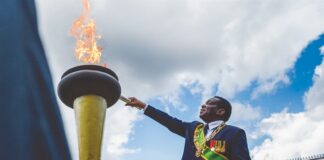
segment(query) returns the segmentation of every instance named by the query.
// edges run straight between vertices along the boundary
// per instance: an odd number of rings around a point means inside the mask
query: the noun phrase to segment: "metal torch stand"
[[[91,65],[83,65],[71,68],[64,73],[58,87],[58,94],[63,103],[74,109],[75,113],[78,134],[79,154],[79,160],[100,160],[103,132],[106,110],[108,108],[117,102],[121,94],[121,90],[117,75],[110,69],[101,66]]]
[[[73,105],[74,109],[77,126],[78,133],[79,153],[79,160],[99,160],[100,158],[102,140],[103,130],[105,120],[105,116],[107,105],[105,99],[99,96],[93,95],[87,95],[76,98]]]

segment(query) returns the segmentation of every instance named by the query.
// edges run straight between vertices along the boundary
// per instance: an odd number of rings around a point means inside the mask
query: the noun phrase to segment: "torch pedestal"
[[[79,160],[100,160],[102,139],[106,108],[112,106],[119,98],[121,93],[121,89],[119,84],[117,75],[110,69],[104,67],[93,65],[81,65],[67,70],[63,75],[58,87],[58,94],[63,103],[75,110],[76,121],[78,130],[79,154]]]

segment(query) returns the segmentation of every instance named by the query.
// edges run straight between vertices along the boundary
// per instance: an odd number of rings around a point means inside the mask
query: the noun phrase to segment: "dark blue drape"
[[[67,160],[71,159],[64,131],[61,117],[56,100],[51,77],[41,41],[38,33],[36,13],[34,0],[1,0],[0,5],[0,159],[7,160]]]

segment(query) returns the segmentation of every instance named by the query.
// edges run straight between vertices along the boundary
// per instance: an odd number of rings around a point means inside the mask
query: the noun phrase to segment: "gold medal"
[[[206,149],[197,149],[196,153],[195,154],[196,157],[200,157],[203,153],[205,150]]]
[[[196,157],[200,157],[201,155],[201,151],[199,150],[197,150],[195,154]]]
[[[203,124],[198,125],[195,130],[194,133],[194,144],[196,148],[195,156],[197,157],[201,157],[201,155],[203,155],[206,148],[209,148],[206,146],[206,142],[211,140],[224,126],[225,128],[225,124],[224,122],[216,128],[209,137],[206,138],[204,135],[205,134],[203,130],[204,126]],[[214,147],[211,148],[211,151],[217,151],[218,148],[214,146]]]

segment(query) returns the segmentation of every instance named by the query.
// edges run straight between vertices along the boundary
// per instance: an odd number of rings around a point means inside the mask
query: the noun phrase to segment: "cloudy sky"
[[[229,124],[236,125],[246,130],[250,152],[253,159],[284,159],[323,153],[324,143],[324,100],[324,65],[323,61],[324,49],[324,0],[176,0],[136,0],[91,0],[92,9],[91,16],[97,23],[98,32],[104,37],[99,42],[104,48],[103,59],[119,76],[123,95],[136,97],[170,114],[186,121],[199,120],[198,116],[199,105],[212,95],[219,95],[231,100],[233,107],[233,113]],[[181,158],[184,143],[184,139],[171,133],[167,129],[145,116],[141,111],[123,106],[123,103],[119,102],[107,110],[107,116],[102,154],[103,159],[120,160],[145,160],[152,156],[156,160],[176,160]],[[38,15],[40,30],[56,87],[63,72],[71,67],[82,64],[74,58],[73,50],[75,41],[69,33],[73,20],[78,17],[82,9],[81,0],[37,0]],[[76,132],[73,110],[61,104],[60,105],[73,158],[78,159]]]

